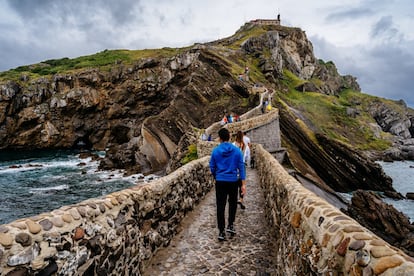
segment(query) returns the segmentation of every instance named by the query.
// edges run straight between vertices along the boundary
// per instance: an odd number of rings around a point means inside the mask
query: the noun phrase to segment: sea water
[[[0,151],[0,224],[5,224],[17,219],[27,217],[54,210],[62,206],[76,203],[89,198],[98,197],[129,187],[144,179],[142,175],[135,175],[124,177],[122,171],[98,171],[98,163],[90,158],[80,159],[78,153],[71,151],[57,151],[43,150],[41,151]]]
[[[405,196],[409,192],[414,192],[414,161],[397,161],[393,162],[378,162],[381,166],[386,174],[392,178],[393,182],[393,186],[395,190]],[[414,222],[414,200],[406,199],[400,200],[396,200],[388,198],[385,198],[384,201],[389,204],[393,205],[396,209],[400,211],[409,217],[411,222]]]
[[[393,186],[395,190],[405,196],[407,192],[414,192],[414,161],[403,161],[385,162],[379,161],[378,164],[382,167],[384,172],[393,179]],[[386,197],[382,198],[385,203],[392,205],[399,211],[405,214],[410,220],[410,222],[414,222],[414,200],[407,199],[397,200]],[[350,202],[352,198],[352,192],[350,193],[338,193],[345,201]]]

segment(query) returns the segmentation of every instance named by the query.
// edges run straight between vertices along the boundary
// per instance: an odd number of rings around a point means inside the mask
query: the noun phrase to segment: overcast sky
[[[232,35],[242,25],[249,20],[259,18],[275,18],[280,12],[282,25],[298,27],[305,31],[313,46],[316,57],[328,61],[333,61],[342,75],[350,74],[356,77],[364,93],[396,100],[403,99],[409,106],[414,107],[414,97],[412,81],[414,74],[414,1],[410,0],[301,0],[253,0],[249,1],[237,0],[152,0],[0,0],[0,71],[46,60],[67,57],[72,58],[96,53],[105,49],[135,49],[188,46],[196,42],[207,42]]]

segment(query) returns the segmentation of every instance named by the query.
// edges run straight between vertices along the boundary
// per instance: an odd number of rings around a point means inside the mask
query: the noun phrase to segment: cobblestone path
[[[236,217],[235,226],[237,233],[233,238],[227,236],[227,241],[218,242],[218,232],[216,224],[216,215],[215,192],[214,187],[195,210],[188,214],[182,223],[181,230],[173,239],[168,247],[159,250],[144,274],[148,276],[163,275],[258,275],[276,275],[276,266],[275,240],[272,235],[264,214],[264,201],[262,193],[256,174],[256,170],[247,168],[247,193],[245,200],[246,210],[238,208]],[[228,213],[226,209],[226,223]]]

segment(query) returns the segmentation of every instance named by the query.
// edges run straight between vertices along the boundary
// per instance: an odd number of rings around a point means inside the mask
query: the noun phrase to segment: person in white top
[[[250,151],[251,141],[249,137],[245,135],[247,134],[245,133],[243,133],[243,141],[245,145],[244,158],[245,165],[250,167],[251,160],[251,156]]]
[[[236,139],[234,143],[233,141],[233,145],[237,146],[242,152],[243,154],[243,161],[245,164],[245,154],[248,147],[247,144],[244,143],[243,138],[243,133],[242,131],[238,131],[236,135]],[[237,203],[239,206],[240,204],[241,209],[245,209],[246,208],[244,204],[243,203],[244,194],[241,191],[241,181],[239,181],[239,199]],[[250,150],[249,151],[250,153]]]

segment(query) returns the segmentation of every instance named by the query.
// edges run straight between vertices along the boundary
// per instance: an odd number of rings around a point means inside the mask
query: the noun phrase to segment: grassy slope
[[[380,138],[374,137],[374,131],[370,124],[376,124],[374,118],[367,112],[369,104],[375,101],[379,101],[384,103],[396,110],[402,111],[401,106],[392,101],[369,95],[348,89],[341,92],[339,96],[332,96],[314,92],[300,92],[294,89],[301,81],[288,71],[285,71],[285,77],[284,84],[289,88],[289,92],[280,96],[288,105],[300,111],[311,123],[315,131],[323,133],[333,139],[338,140],[361,150],[384,150],[391,145],[387,138],[389,134],[382,132]],[[359,114],[354,117],[347,115],[347,108],[352,108],[358,110]]]
[[[43,61],[37,64],[22,66],[6,71],[0,73],[0,81],[12,80],[17,81],[19,80],[20,76],[25,75],[35,79],[41,77],[54,75],[55,74],[74,73],[81,70],[93,68],[98,68],[101,70],[108,70],[115,64],[119,62],[126,65],[131,64],[135,61],[143,58],[154,57],[168,57],[173,56],[185,50],[185,48],[162,48],[162,49],[128,50],[107,50],[91,55],[83,56],[71,59],[70,58],[54,59]]]

